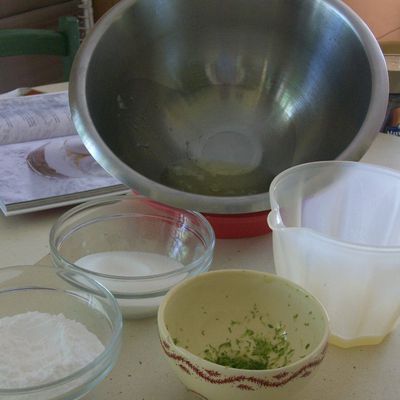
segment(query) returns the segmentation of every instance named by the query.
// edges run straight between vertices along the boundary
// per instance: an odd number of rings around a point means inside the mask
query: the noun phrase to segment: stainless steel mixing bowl
[[[341,2],[334,0],[127,0],[119,3],[100,21],[82,45],[74,65],[70,87],[70,101],[74,122],[81,137],[96,160],[115,177],[144,195],[167,204],[212,213],[244,213],[267,210],[269,206],[268,187],[273,177],[286,168],[304,162],[329,159],[359,160],[377,133],[385,116],[388,92],[387,71],[382,53],[373,35],[359,17]]]

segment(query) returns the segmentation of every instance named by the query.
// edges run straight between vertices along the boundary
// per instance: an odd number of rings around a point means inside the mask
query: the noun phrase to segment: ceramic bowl
[[[50,247],[54,265],[58,268],[80,272],[102,284],[112,292],[118,303],[125,318],[143,318],[155,315],[163,297],[171,287],[187,278],[207,271],[212,261],[215,241],[215,235],[208,221],[199,213],[165,206],[138,195],[122,195],[85,203],[70,210],[59,218],[52,228],[50,234]]]
[[[179,378],[189,390],[208,400],[271,400],[286,399],[293,393],[298,393],[310,380],[313,373],[324,358],[329,334],[327,314],[319,301],[300,287],[283,278],[270,274],[246,270],[213,271],[188,280],[170,291],[159,308],[158,323],[161,344],[168,361]],[[218,365],[222,362],[229,366]]]
[[[20,343],[19,358],[23,353],[25,361],[19,368],[15,362],[10,370],[14,372],[9,380],[1,379],[7,376],[4,367],[7,359],[14,356],[9,350],[8,341],[0,344],[1,351],[0,355],[0,400],[58,400],[63,399],[74,400],[83,397],[107,376],[117,361],[121,344],[122,318],[118,305],[110,292],[100,285],[84,276],[71,271],[58,271],[52,266],[14,266],[0,269],[0,334],[3,335],[7,327],[4,318],[11,317],[31,312],[50,314],[55,318],[64,317],[70,321],[70,326],[75,321],[85,326],[88,331],[95,335],[104,346],[104,350],[85,365],[82,361],[76,364],[77,369],[71,372],[64,373],[66,367],[75,363],[74,353],[82,352],[79,342],[62,353],[68,359],[53,370],[46,368],[46,359],[40,359],[37,366],[24,339],[26,334],[20,332],[27,324],[26,320],[15,324],[10,329],[15,329],[14,340]],[[42,320],[42,325],[30,325],[28,334],[33,346],[40,349],[43,344],[49,347],[49,357],[61,357],[58,347],[60,343],[71,342],[71,334],[60,332],[59,336],[51,335],[49,327],[55,325]],[[34,379],[31,372],[36,368],[41,370],[41,374]],[[27,386],[24,382],[38,382]],[[30,375],[29,380],[23,373]]]

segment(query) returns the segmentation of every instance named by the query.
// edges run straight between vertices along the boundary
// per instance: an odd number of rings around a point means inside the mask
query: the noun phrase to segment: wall
[[[0,0],[0,29],[21,27],[44,28],[56,26],[57,20],[60,15],[75,14],[79,0]],[[49,63],[41,57],[32,57],[22,62],[21,58],[2,60],[0,64],[0,92],[13,89],[18,86],[31,86],[60,80],[62,75],[62,69],[58,59]],[[367,24],[375,35],[381,41],[400,41],[400,0],[344,0]],[[96,20],[119,0],[93,0],[94,16]]]
[[[395,40],[400,41],[400,0],[345,0],[345,2],[366,22],[379,41],[393,41]]]
[[[78,5],[81,0],[0,0],[0,29],[27,28],[56,29],[58,24],[58,18],[63,15],[77,15],[79,10]],[[60,57],[44,56],[20,56],[16,57],[2,57],[0,60],[0,93],[12,90],[18,87],[28,87],[61,81],[63,78],[63,71]]]
[[[105,12],[119,1],[120,0],[92,0],[94,14],[94,18],[96,22]]]
[[[378,39],[383,41],[400,40],[400,0],[344,0],[367,24]],[[94,14],[96,20],[113,5],[119,1],[117,0],[93,0]]]

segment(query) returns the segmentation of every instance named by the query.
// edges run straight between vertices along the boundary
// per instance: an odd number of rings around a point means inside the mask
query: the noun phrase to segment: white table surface
[[[362,347],[344,350],[329,345],[326,358],[319,369],[313,382],[297,400],[400,400],[400,327],[378,346]],[[155,318],[138,321],[126,321],[124,327],[122,351],[117,365],[108,377],[83,399],[88,400],[107,400],[111,399],[124,400],[195,400],[194,395],[187,392],[168,367],[160,349]],[[54,222],[67,208],[9,217],[0,216],[0,266],[35,264],[49,253],[48,238],[49,230]],[[218,240],[212,269],[231,268],[250,268],[270,272],[274,271],[272,255],[271,234],[259,237],[246,239]],[[364,157],[363,161],[389,166],[400,170],[400,138],[380,134]],[[51,262],[46,258],[43,263]]]

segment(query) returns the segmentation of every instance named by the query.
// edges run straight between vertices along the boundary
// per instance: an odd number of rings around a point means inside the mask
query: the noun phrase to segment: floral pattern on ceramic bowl
[[[207,273],[188,280],[171,290],[162,303],[158,315],[158,322],[161,346],[171,366],[181,381],[191,391],[208,400],[267,400],[287,399],[292,392],[297,394],[310,381],[314,371],[323,360],[326,350],[329,333],[328,318],[324,309],[314,297],[300,287],[283,278],[270,274],[246,270],[226,270]]]

